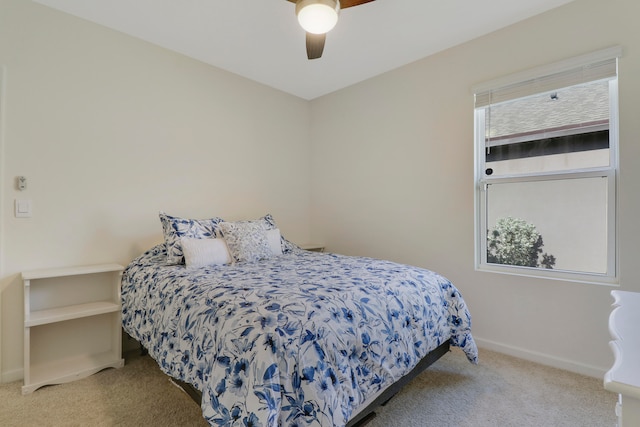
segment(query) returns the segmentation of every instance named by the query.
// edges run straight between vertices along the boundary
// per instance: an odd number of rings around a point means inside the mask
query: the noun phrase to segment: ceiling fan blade
[[[363,4],[370,2],[375,0],[340,0],[340,8],[343,9]],[[290,2],[295,3],[298,1],[296,0],[287,0]]]
[[[370,2],[375,0],[340,0],[340,7],[341,9],[345,9],[351,7],[356,6]]]
[[[306,32],[306,44],[307,56],[309,60],[320,58],[323,52],[326,38],[326,34],[313,34]],[[376,0],[338,0],[340,4],[340,9],[343,9],[371,2]],[[299,0],[288,0],[289,2],[297,4]]]
[[[325,43],[326,34],[313,34],[306,32],[306,44],[307,56],[309,60],[320,58],[322,55]]]

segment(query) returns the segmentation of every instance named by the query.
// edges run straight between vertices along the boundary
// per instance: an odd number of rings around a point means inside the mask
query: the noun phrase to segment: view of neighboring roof
[[[486,119],[486,134],[489,146],[531,140],[533,135],[553,132],[553,136],[569,135],[579,133],[608,129],[609,107],[609,88],[608,81],[604,80],[569,87],[550,92],[493,105],[487,108]]]

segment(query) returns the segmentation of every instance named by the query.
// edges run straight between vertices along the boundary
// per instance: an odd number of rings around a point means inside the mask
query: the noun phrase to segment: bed
[[[254,221],[226,222],[221,219],[191,220],[161,214],[165,242],[150,249],[132,261],[124,271],[122,282],[123,329],[144,347],[166,374],[197,390],[204,418],[213,426],[351,426],[363,419],[373,407],[393,394],[402,383],[446,352],[450,346],[461,348],[471,363],[477,363],[477,349],[470,331],[470,314],[460,293],[446,278],[432,271],[381,260],[302,250],[283,238],[270,215]]]

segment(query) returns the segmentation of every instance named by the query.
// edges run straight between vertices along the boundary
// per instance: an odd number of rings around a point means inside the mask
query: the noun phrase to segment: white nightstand
[[[303,244],[305,245],[300,245],[300,249],[301,248],[305,250],[317,252],[324,252],[325,248],[323,245],[315,244]]]
[[[611,295],[615,298],[614,307],[609,319],[609,329],[613,339],[610,344],[615,357],[614,365],[606,374],[604,380],[605,389],[619,394],[619,401],[616,410],[618,417],[618,425],[627,427],[640,426],[640,332],[637,327],[640,323],[640,293],[621,291],[611,291]]]
[[[123,267],[117,264],[105,264],[88,266],[26,271],[22,273],[24,289],[24,382],[22,393],[27,394],[45,385],[64,383],[86,377],[108,367],[118,368],[124,365],[121,350],[121,317],[120,284]]]

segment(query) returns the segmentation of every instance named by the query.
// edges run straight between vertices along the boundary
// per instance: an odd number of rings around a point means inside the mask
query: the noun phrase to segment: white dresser
[[[606,374],[604,380],[605,389],[619,394],[619,401],[616,409],[619,427],[633,427],[640,426],[640,293],[615,290],[611,292],[614,299],[614,308],[609,319],[609,329],[613,339],[610,344],[615,357],[614,365]]]

